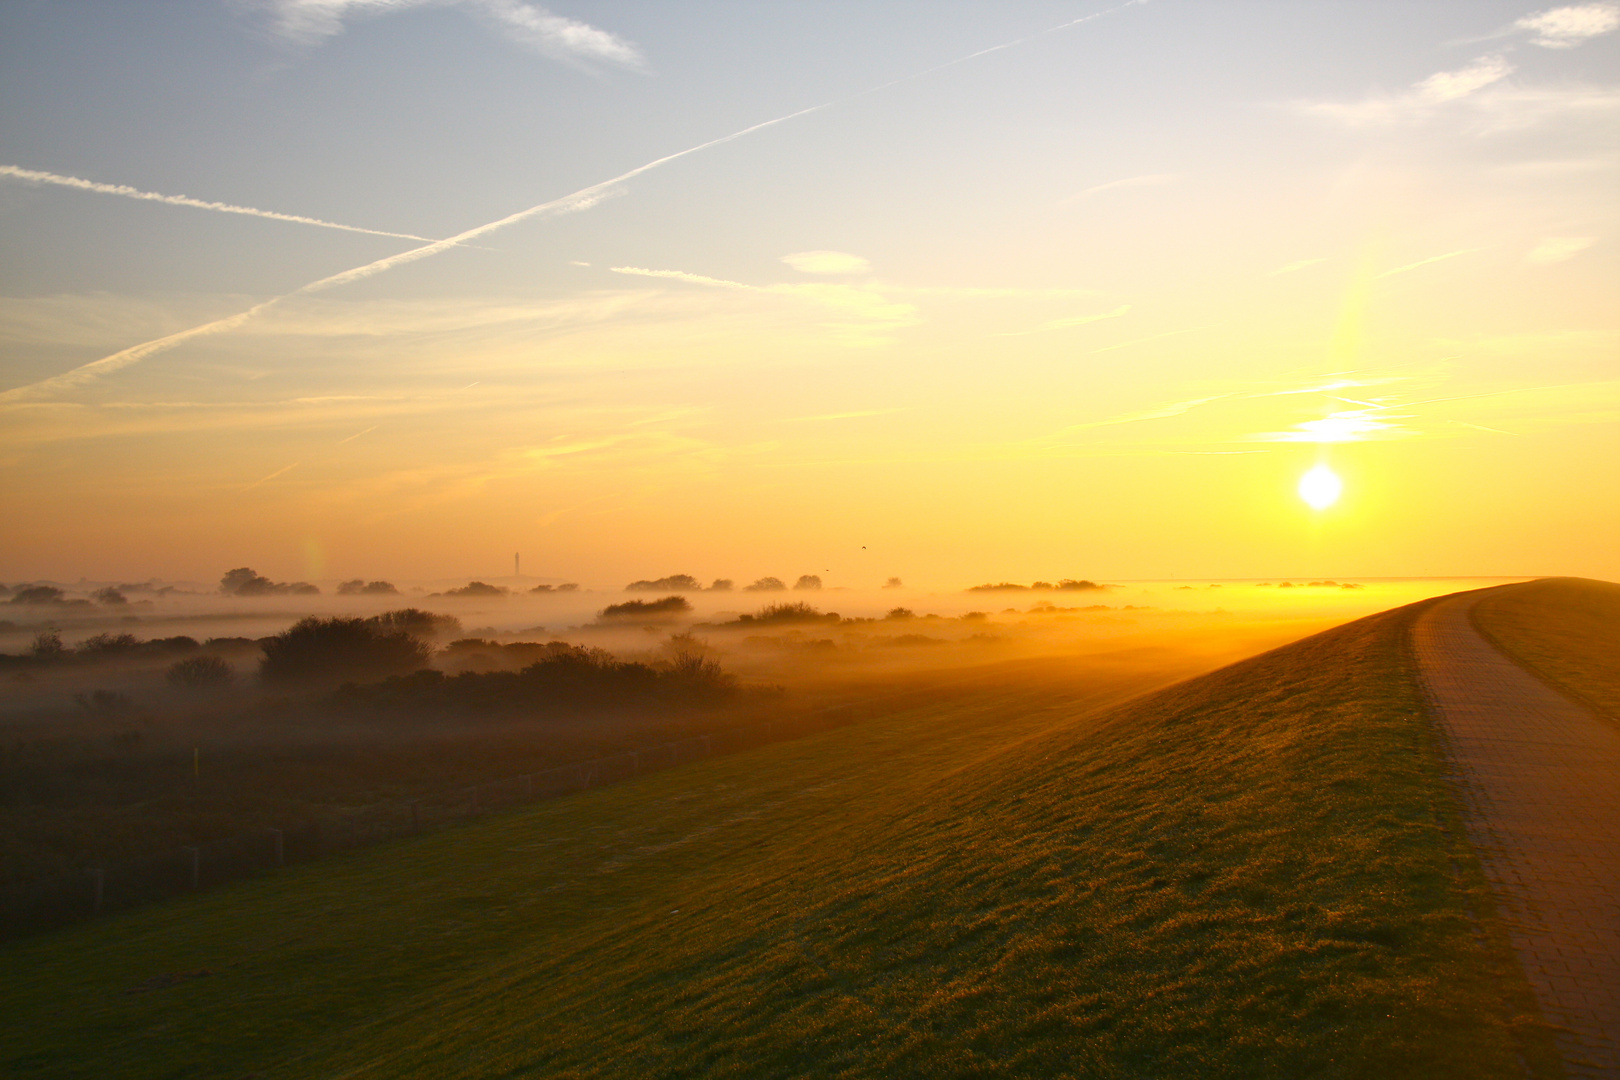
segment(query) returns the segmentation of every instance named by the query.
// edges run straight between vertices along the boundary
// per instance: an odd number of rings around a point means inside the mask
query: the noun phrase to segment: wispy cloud
[[[1383,271],[1377,274],[1375,278],[1383,278],[1403,274],[1433,264],[1482,250],[1474,247],[1474,249],[1462,249],[1430,257]]]
[[[1066,205],[1115,190],[1159,186],[1176,182],[1180,178],[1174,174],[1148,174],[1111,181],[1092,186],[1061,199],[1057,205]]]
[[[348,225],[306,216],[289,214],[215,201],[202,200],[183,195],[169,195],[141,190],[131,186],[105,183],[10,165],[0,165],[0,176],[35,184],[47,184],[100,194],[112,195],[170,205],[187,207],[372,235],[420,241],[433,242],[433,238]]]
[[[869,261],[860,256],[838,251],[817,250],[789,254],[781,257],[781,261],[800,272],[824,275],[864,274],[872,270]]]
[[[1526,255],[1527,262],[1538,265],[1546,265],[1561,262],[1571,258],[1590,247],[1596,240],[1591,237],[1548,237]]]
[[[490,24],[510,40],[552,57],[577,60],[605,61],[633,68],[643,66],[643,55],[637,46],[610,32],[548,11],[542,6],[517,0],[262,0],[256,5],[269,11],[275,32],[289,39],[313,45],[342,32],[348,22],[358,18],[385,15],[424,7],[452,7],[468,10]]]
[[[885,288],[879,284],[809,283],[782,283],[760,286],[681,271],[622,266],[611,268],[612,272],[625,275],[674,280],[710,288],[795,298],[838,310],[849,318],[833,324],[847,345],[863,345],[886,344],[888,333],[917,323],[919,319],[914,305],[893,300],[885,295]]]
[[[1035,329],[1005,333],[998,336],[1023,336],[1074,327],[1125,316],[1131,311],[1131,304],[1119,306],[1106,312],[1064,317],[1050,320]]]
[[[1620,27],[1620,6],[1612,3],[1594,3],[1555,8],[1531,14],[1516,21],[1513,28],[1531,35],[1532,43],[1546,48],[1563,49],[1573,48],[1592,38],[1613,32]]]
[[[1516,69],[1502,55],[1485,55],[1464,68],[1434,73],[1399,94],[1374,95],[1359,102],[1313,102],[1296,105],[1300,111],[1355,126],[1365,126],[1405,122],[1430,115],[1439,107],[1465,98],[1511,74]]]

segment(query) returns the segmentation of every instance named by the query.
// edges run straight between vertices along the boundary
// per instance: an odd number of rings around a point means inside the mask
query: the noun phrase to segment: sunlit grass
[[[1476,623],[1500,648],[1556,686],[1589,703],[1612,722],[1620,726],[1620,584],[1575,578],[1557,578],[1519,584],[1487,592],[1473,609]]]
[[[1422,716],[1405,645],[1405,611],[1365,620],[1108,711],[1083,694],[1068,702],[1006,692],[909,712],[559,801],[478,825],[286,872],[254,883],[2,949],[0,1069],[11,1075],[158,1077],[1058,1076],[1497,1077],[1556,1074],[1547,1040],[1493,915]],[[131,995],[156,974],[214,972]]]

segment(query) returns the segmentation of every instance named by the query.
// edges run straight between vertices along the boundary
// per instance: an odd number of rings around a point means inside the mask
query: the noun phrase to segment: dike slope
[[[1556,1052],[1493,908],[1426,718],[1407,636],[1417,605],[1361,620],[1120,705],[1118,684],[1060,705],[1010,693],[925,708],[551,803],[469,827],[301,868],[184,902],[0,948],[0,1071],[12,1076],[257,1077],[877,1077],[1506,1077],[1559,1075]]]

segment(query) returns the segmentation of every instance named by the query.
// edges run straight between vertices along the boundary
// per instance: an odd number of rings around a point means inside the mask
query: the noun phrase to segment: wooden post
[[[285,866],[284,834],[281,829],[272,828],[268,830],[271,836],[274,866]]]
[[[90,869],[89,873],[92,882],[93,894],[93,912],[98,913],[102,910],[104,899],[105,871],[101,869]]]
[[[200,848],[195,846],[182,848],[183,851],[188,852],[190,857],[189,876],[190,888],[195,889],[200,888]]]
[[[413,834],[419,834],[421,830],[419,802],[414,801],[409,804],[411,821],[411,829]]]

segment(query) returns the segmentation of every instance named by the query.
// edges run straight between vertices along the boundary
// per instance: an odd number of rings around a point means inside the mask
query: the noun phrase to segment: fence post
[[[190,858],[189,873],[189,888],[196,889],[200,887],[200,847],[190,846],[181,849],[189,854]]]
[[[271,834],[274,865],[279,866],[285,866],[284,835],[282,829],[272,828],[267,831]]]
[[[90,869],[89,873],[92,882],[93,892],[93,912],[98,913],[102,910],[104,899],[105,873],[104,869]]]
[[[409,804],[411,823],[411,830],[413,834],[418,834],[421,832],[420,811],[419,802],[413,801]]]

